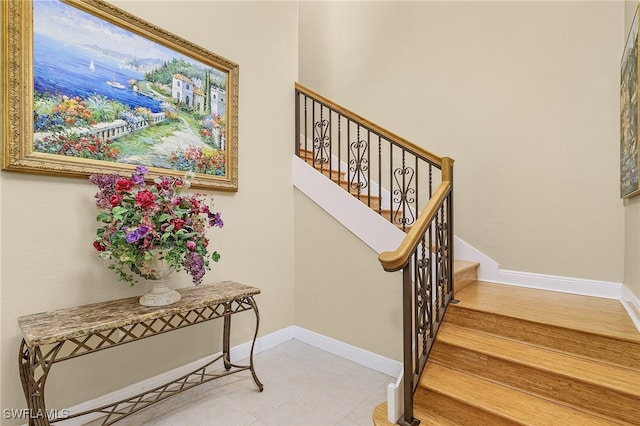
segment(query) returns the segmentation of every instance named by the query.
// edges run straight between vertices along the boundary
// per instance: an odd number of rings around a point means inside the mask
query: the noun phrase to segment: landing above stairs
[[[592,297],[483,282],[478,282],[455,294],[460,303],[451,306],[453,314],[448,319],[451,323],[463,326],[472,326],[488,333],[492,333],[593,358],[606,360],[616,364],[628,366],[640,370],[640,335],[619,300]]]

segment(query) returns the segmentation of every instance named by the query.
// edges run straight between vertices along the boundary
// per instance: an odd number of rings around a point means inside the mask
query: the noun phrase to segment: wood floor
[[[455,294],[460,302],[449,307],[414,398],[414,415],[425,425],[577,425],[640,425],[640,335],[618,301],[480,282],[474,282]],[[374,425],[389,425],[386,419],[386,404],[381,404],[374,412]]]

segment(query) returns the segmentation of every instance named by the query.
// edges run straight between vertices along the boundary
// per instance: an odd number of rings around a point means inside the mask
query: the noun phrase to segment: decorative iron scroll
[[[397,188],[393,190],[394,198],[394,223],[406,226],[413,224],[415,221],[414,208],[411,207],[415,202],[415,197],[416,192],[413,181],[415,174],[415,170],[410,167],[403,166],[403,167],[395,169],[393,173]]]
[[[350,177],[349,184],[350,189],[357,190],[359,195],[362,190],[368,187],[368,181],[366,177],[366,173],[368,169],[368,158],[366,157],[368,152],[368,143],[364,140],[358,140],[350,143],[351,158],[349,162]]]
[[[330,142],[329,132],[330,128],[328,120],[320,118],[320,120],[314,123],[314,132],[313,155],[314,163],[321,164],[327,164],[330,160],[330,156],[329,152]]]
[[[438,266],[437,271],[438,300],[437,311],[437,319],[439,322],[441,318],[439,306],[445,306],[444,295],[449,293],[448,285],[449,285],[450,274],[448,258],[449,260],[449,238],[448,225],[445,219],[446,215],[445,216],[444,206],[442,206],[440,210],[440,219],[436,224],[437,246],[438,250],[437,255]]]
[[[431,253],[427,256],[424,250],[417,262],[418,273],[416,274],[417,312],[417,319],[416,332],[422,343],[422,352],[427,352],[428,337],[432,337],[432,268]]]

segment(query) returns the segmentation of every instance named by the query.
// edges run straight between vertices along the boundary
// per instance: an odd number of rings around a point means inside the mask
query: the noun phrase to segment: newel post
[[[403,269],[403,391],[404,395],[403,408],[403,415],[399,423],[403,426],[417,426],[420,420],[413,418],[413,404],[414,384],[415,378],[413,366],[413,320],[414,316],[413,303],[413,283],[410,264],[406,264]]]

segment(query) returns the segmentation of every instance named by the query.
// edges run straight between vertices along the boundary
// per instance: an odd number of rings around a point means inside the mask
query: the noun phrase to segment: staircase
[[[459,303],[449,305],[414,396],[414,417],[425,425],[640,425],[640,336],[618,300],[603,299],[474,281],[454,294]],[[388,425],[386,403],[377,406],[373,414],[374,425]],[[463,274],[469,275],[469,266],[465,265]]]
[[[640,336],[619,301],[480,282],[477,278],[477,264],[453,260],[453,160],[433,154],[351,112],[307,88],[296,83],[296,155],[407,234],[396,250],[379,254],[379,261],[386,272],[402,271],[403,320],[403,415],[398,422],[404,425],[488,425],[640,425]],[[388,425],[387,402],[374,409],[373,420],[376,426]],[[458,302],[452,304],[453,289]]]

